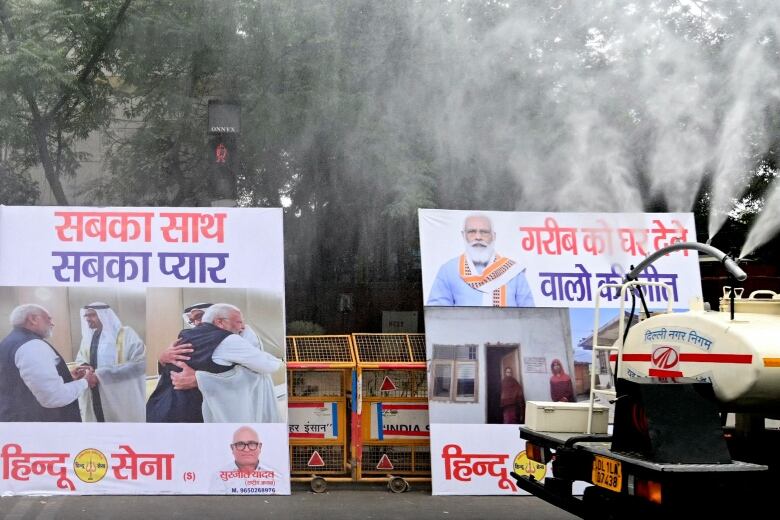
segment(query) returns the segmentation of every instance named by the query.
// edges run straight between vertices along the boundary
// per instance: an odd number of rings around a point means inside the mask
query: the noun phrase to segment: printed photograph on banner
[[[443,263],[439,268],[426,300],[427,306],[472,306],[533,307],[535,303],[525,275],[525,266],[514,259],[502,256],[497,248],[498,238],[492,219],[487,213],[467,213],[459,232],[449,228],[452,243],[460,246],[460,253]],[[502,236],[502,240],[510,240],[511,236]]]
[[[0,422],[145,422],[146,312],[145,289],[135,287],[6,287],[0,287],[0,315],[5,316],[0,325],[0,353]]]
[[[269,465],[269,460],[274,458],[274,452],[279,452],[278,446],[274,446],[273,439],[264,439],[260,437],[255,425],[241,425],[228,437],[217,446],[228,448],[230,455],[225,457],[225,462],[211,477],[209,487],[209,494],[242,494],[246,495],[261,494],[275,494],[279,492],[279,487],[286,485],[281,481],[283,476],[286,481],[286,473],[279,472],[278,467],[274,469],[274,464]]]
[[[574,372],[569,309],[543,308],[427,308],[425,310],[426,332],[426,346],[429,365],[429,410],[431,423],[521,424],[525,422],[526,401],[577,400],[570,375]]]
[[[147,421],[151,423],[199,423],[206,422],[287,423],[287,403],[283,299],[271,293],[248,289],[149,288],[147,292],[147,318],[150,328],[150,354],[147,366],[147,390],[149,396],[146,408]]]
[[[428,306],[551,307],[593,308],[597,295],[601,295],[602,307],[620,307],[620,294],[604,285],[619,283],[634,265],[662,247],[696,238],[693,215],[689,213],[652,214],[634,213],[547,213],[420,209],[419,216],[424,304]],[[668,292],[659,286],[642,288],[650,308],[664,307],[670,300],[675,308],[687,308],[691,297],[700,295],[698,255],[689,251],[677,251],[660,259],[639,274],[639,280],[666,284]]]

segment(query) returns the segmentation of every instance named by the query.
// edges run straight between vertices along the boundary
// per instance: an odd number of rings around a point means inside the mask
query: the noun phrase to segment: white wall
[[[571,368],[571,345],[568,309],[538,308],[496,308],[438,307],[425,309],[427,359],[430,363],[434,344],[457,345],[478,344],[478,390],[476,403],[466,403],[431,400],[429,404],[430,423],[473,423],[484,424],[486,420],[487,387],[485,343],[519,343],[523,385],[526,400],[550,400],[549,385],[551,359],[558,358]],[[525,362],[528,357],[544,358],[545,373],[528,373]]]

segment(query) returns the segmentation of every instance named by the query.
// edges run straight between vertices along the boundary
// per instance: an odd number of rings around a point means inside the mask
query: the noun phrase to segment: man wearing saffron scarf
[[[438,272],[427,301],[428,306],[484,306],[507,307],[534,307],[534,301],[524,273],[524,269],[515,261],[497,254],[494,243],[496,236],[490,219],[486,215],[472,214],[465,219],[462,234],[465,244],[465,252],[442,265]]]
[[[523,424],[525,421],[525,401],[522,386],[518,380],[513,375],[512,367],[506,367],[504,371],[504,376],[501,382],[501,388],[500,405],[502,409],[504,424]]]

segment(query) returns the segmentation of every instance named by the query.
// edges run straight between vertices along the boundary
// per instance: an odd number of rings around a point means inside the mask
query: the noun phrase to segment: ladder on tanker
[[[619,376],[612,367],[612,357],[614,354],[616,363],[622,359],[624,340],[624,331],[626,314],[625,309],[626,296],[629,290],[642,290],[641,286],[658,287],[666,291],[667,308],[666,312],[671,314],[672,310],[671,286],[662,282],[656,282],[633,280],[619,284],[603,284],[596,293],[596,299],[594,311],[594,328],[590,380],[590,392],[587,429],[586,433],[591,434],[594,408],[597,395],[608,396],[613,403],[617,395],[614,389],[614,379]],[[600,304],[602,293],[606,288],[606,295],[611,295],[612,290],[619,291],[620,307],[617,339],[612,346],[598,344],[598,335],[600,327]],[[601,353],[605,353],[606,361],[606,372],[613,384],[612,388],[597,388],[596,382],[598,378],[597,367],[600,374],[602,366],[596,364],[602,362]],[[619,370],[622,366],[617,364]]]

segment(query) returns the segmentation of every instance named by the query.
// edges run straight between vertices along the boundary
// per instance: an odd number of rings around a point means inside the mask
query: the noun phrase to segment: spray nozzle
[[[626,281],[637,280],[640,274],[645,268],[656,260],[669,253],[680,250],[695,250],[714,257],[721,262],[730,274],[738,281],[742,281],[746,279],[747,275],[737,264],[733,259],[720,250],[709,245],[695,242],[689,242],[687,243],[675,243],[660,249],[647,257],[626,275]]]
[[[742,281],[747,278],[747,274],[738,266],[738,262],[733,259],[728,255],[724,255],[721,261],[724,266],[729,273],[738,281]]]

